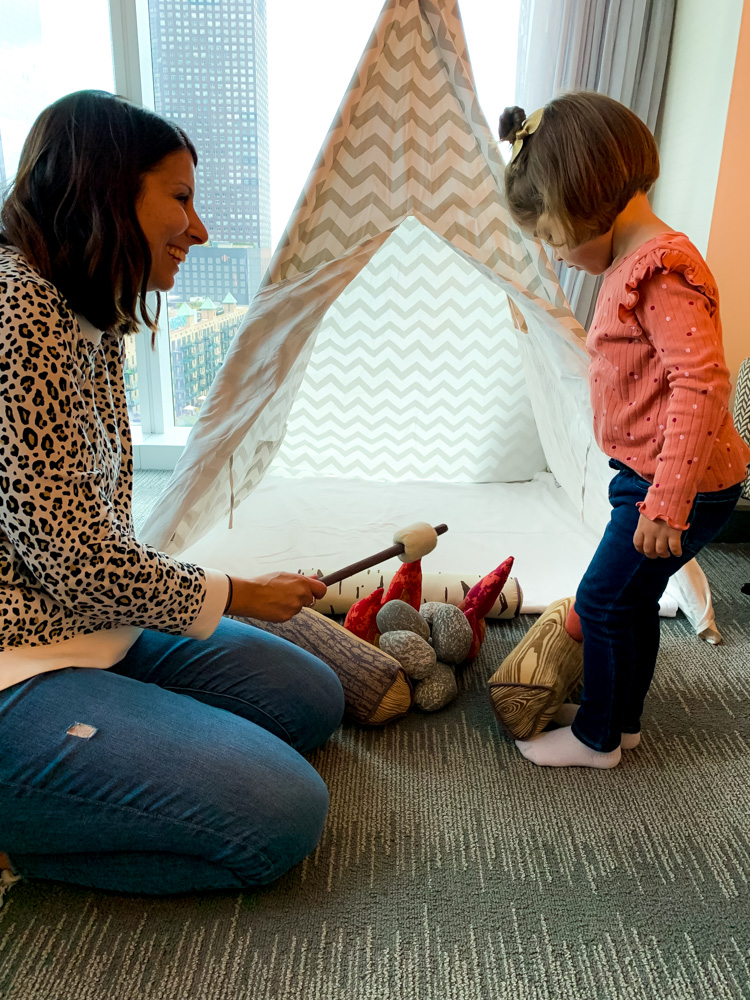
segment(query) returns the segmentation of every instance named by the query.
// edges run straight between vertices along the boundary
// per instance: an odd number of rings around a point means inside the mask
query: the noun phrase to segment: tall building
[[[182,268],[170,297],[173,302],[206,295],[220,299],[230,291],[241,304],[247,304],[257,288],[270,256],[271,237],[267,50],[266,45],[266,0],[149,0],[149,12],[155,105],[158,112],[183,127],[198,149],[196,202],[210,236],[210,246],[195,248]],[[207,282],[210,273],[237,277],[237,283],[223,288]],[[236,250],[243,250],[247,266],[226,267],[226,258],[236,260]]]
[[[199,296],[212,298],[221,301],[226,293],[231,293],[238,303],[248,304],[259,285],[268,263],[268,253],[258,249],[221,244],[193,248],[180,268],[173,290],[168,294],[171,302],[179,302]]]
[[[179,424],[193,423],[213,378],[268,265],[271,253],[268,87],[266,35],[266,0],[148,0],[155,104],[156,111],[183,127],[195,145],[199,160],[196,172],[196,204],[210,236],[209,245],[193,248],[179,272],[169,298],[171,364],[175,422]],[[194,312],[187,303],[204,302],[198,325],[186,333],[182,328]],[[205,309],[206,301],[218,303],[213,314]]]

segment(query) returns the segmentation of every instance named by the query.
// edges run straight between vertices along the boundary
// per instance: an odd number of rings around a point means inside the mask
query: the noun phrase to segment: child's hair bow
[[[511,157],[509,162],[512,163],[520,152],[523,146],[524,139],[536,131],[542,119],[544,109],[540,108],[525,119],[521,127],[515,134],[515,138],[513,144]]]

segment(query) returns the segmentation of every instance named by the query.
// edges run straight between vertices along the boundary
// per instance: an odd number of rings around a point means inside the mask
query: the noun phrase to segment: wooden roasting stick
[[[385,560],[401,554],[405,551],[404,543],[397,543],[369,557],[347,566],[330,574],[320,576],[319,579],[327,586],[337,583],[357,573],[375,566]],[[446,532],[449,527],[445,524],[441,524],[434,527],[436,534],[440,535]]]

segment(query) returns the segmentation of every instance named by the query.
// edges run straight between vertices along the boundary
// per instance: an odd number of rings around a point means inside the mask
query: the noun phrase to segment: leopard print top
[[[122,370],[123,344],[121,337],[105,332],[97,345],[86,338],[66,301],[51,283],[43,279],[14,247],[0,246],[0,607],[4,619],[0,637],[0,651],[20,646],[46,644],[121,626],[133,626],[182,635],[198,617],[207,594],[206,573],[199,567],[172,558],[135,539],[131,511],[132,483],[132,450]]]

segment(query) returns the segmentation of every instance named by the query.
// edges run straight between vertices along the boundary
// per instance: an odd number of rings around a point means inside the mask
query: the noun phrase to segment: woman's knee
[[[340,725],[345,709],[345,699],[341,682],[333,670],[316,655],[277,636],[269,635],[265,637],[272,645],[285,681],[283,703],[279,706],[278,721],[283,724],[287,740],[294,749],[301,753],[306,753],[322,745]]]
[[[316,656],[285,639],[243,622],[224,618],[211,639],[193,644],[192,658],[167,685],[174,690],[242,717],[261,726],[291,745],[296,751],[307,752],[322,744],[340,724],[344,709],[344,697],[340,681],[330,668]]]
[[[339,678],[327,664],[310,654],[306,654],[314,663],[310,665],[312,683],[307,685],[304,691],[298,692],[297,710],[298,720],[298,729],[292,745],[300,752],[307,752],[323,744],[340,725],[345,709],[344,692]]]
[[[329,806],[328,788],[315,770],[305,761],[300,761],[303,766],[297,769],[294,779],[277,788],[275,794],[263,803],[255,802],[248,823],[252,823],[253,835],[232,867],[237,875],[248,885],[264,885],[273,882],[315,850],[321,838]]]

